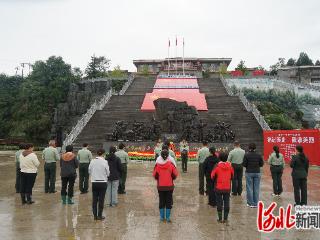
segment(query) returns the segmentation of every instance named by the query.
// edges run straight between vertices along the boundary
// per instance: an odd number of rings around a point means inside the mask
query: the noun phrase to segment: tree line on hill
[[[0,74],[0,139],[12,138],[21,138],[38,144],[42,144],[47,142],[50,132],[54,115],[54,109],[59,103],[66,102],[69,89],[71,83],[75,83],[82,79],[88,79],[111,76],[114,77],[122,77],[122,71],[118,65],[112,72],[108,71],[110,64],[110,60],[103,56],[92,56],[88,65],[83,73],[79,68],[74,68],[63,60],[62,57],[51,56],[45,61],[40,60],[35,62],[32,66],[32,71],[28,76],[24,77],[17,75],[13,76],[9,76],[5,74]]]
[[[269,71],[270,75],[276,75],[279,68],[285,67],[304,66],[311,66],[315,65],[316,66],[320,66],[320,60],[316,60],[314,64],[313,61],[306,52],[301,52],[297,60],[293,58],[289,58],[287,62],[286,62],[285,58],[278,58],[278,62],[272,65],[271,64]],[[236,68],[234,69],[237,70],[242,71],[245,76],[248,71],[248,68],[246,67],[245,62],[244,60],[240,60],[240,61]],[[266,69],[265,69],[260,65],[257,70],[262,70],[266,71]]]

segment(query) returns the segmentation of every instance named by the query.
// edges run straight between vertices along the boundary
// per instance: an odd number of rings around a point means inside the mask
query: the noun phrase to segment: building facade
[[[222,69],[227,69],[232,59],[230,58],[183,58],[185,59],[179,58],[169,58],[164,59],[160,59],[138,60],[132,60],[137,69],[137,73],[150,73],[157,74],[163,71],[177,71],[181,72],[184,69],[186,73],[190,73],[198,71],[218,72]]]
[[[292,81],[299,83],[315,85],[320,86],[320,66],[299,66],[294,67],[290,67],[280,68],[278,71],[278,75],[279,79],[289,80]]]

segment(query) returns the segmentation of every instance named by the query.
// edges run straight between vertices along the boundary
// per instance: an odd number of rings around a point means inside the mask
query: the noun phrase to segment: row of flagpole
[[[178,64],[177,53],[178,43],[178,39],[176,35],[175,50],[176,67],[176,76],[178,73]],[[170,45],[171,47],[170,41],[170,37],[168,40],[168,77],[170,73]],[[183,63],[182,62],[183,75],[185,75],[184,64],[184,48],[185,46],[184,37],[182,42],[183,44],[183,54],[182,61]]]

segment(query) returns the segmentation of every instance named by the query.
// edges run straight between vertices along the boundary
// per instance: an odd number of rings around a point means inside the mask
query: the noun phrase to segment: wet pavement
[[[32,205],[21,205],[20,196],[14,191],[15,169],[13,154],[9,152],[0,154],[0,239],[64,239],[68,240],[75,239],[143,239],[213,239],[230,240],[235,239],[239,240],[270,239],[319,239],[320,231],[316,230],[277,230],[268,234],[258,232],[256,224],[257,210],[246,207],[245,193],[240,197],[231,197],[230,227],[216,222],[216,209],[208,206],[206,197],[198,195],[198,165],[194,164],[189,165],[188,173],[181,173],[176,182],[176,188],[174,192],[174,201],[172,223],[160,223],[158,209],[158,198],[156,188],[156,184],[151,175],[154,163],[131,163],[128,168],[127,195],[119,195],[119,205],[115,207],[105,207],[104,213],[106,221],[93,221],[91,213],[91,194],[80,195],[77,182],[75,186],[75,204],[62,206],[59,192],[51,194],[44,194],[44,180],[43,165],[40,166],[34,189],[33,197],[36,203]],[[320,170],[316,168],[311,168],[308,183],[309,192],[308,199],[309,205],[317,205],[320,201]],[[273,199],[271,195],[272,191],[272,183],[269,168],[265,165],[262,179],[261,198],[266,204],[270,204]],[[283,178],[284,192],[282,198],[276,202],[286,207],[288,203],[293,203],[293,191],[289,167],[286,168]],[[57,171],[56,189],[60,192],[61,182]]]

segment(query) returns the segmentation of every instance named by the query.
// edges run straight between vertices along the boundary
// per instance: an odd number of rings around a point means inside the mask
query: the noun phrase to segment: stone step
[[[153,112],[141,112],[140,110],[145,94],[152,91],[155,81],[155,77],[150,78],[144,77],[137,77],[130,86],[125,94],[121,96],[113,96],[104,109],[96,112],[82,132],[75,141],[73,145],[80,147],[83,142],[88,142],[93,149],[100,148],[105,140],[106,134],[111,132],[115,123],[120,120],[129,121],[137,120],[138,121],[149,122],[153,115]],[[219,78],[211,78],[209,79],[198,79],[199,88],[200,92],[206,94],[206,99],[209,111],[205,112],[199,112],[200,117],[208,123],[216,124],[218,120],[231,124],[231,128],[236,132],[236,137],[245,147],[251,142],[256,142],[258,151],[263,151],[262,130],[252,114],[246,111],[243,105],[240,101],[238,97],[228,96],[223,84]]]

